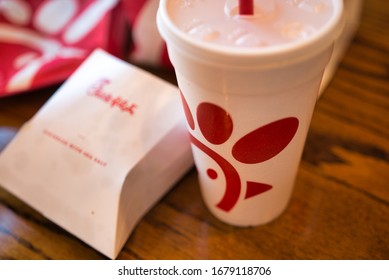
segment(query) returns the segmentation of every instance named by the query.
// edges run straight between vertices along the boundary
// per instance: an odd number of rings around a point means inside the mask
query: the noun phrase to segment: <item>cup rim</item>
[[[273,62],[280,61],[284,64],[291,64],[305,59],[321,52],[331,46],[341,33],[344,25],[343,4],[343,0],[331,0],[334,8],[334,12],[325,25],[314,34],[304,40],[299,40],[283,44],[269,48],[250,48],[227,46],[205,42],[201,42],[192,37],[184,32],[175,25],[170,18],[167,9],[168,0],[160,0],[160,3],[157,15],[157,23],[159,31],[165,41],[169,45],[172,40],[177,45],[193,53],[197,58],[201,58],[213,60],[227,59],[228,60],[234,59],[237,63],[241,62],[245,63],[264,62]]]

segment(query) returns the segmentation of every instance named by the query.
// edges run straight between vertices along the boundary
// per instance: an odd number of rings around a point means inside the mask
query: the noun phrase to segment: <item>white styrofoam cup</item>
[[[202,42],[192,38],[176,27],[169,16],[168,7],[169,0],[161,0],[157,16],[157,23],[160,32],[167,44],[169,56],[175,69],[185,111],[192,145],[193,152],[203,198],[210,211],[221,220],[232,225],[245,226],[260,225],[273,220],[284,211],[290,198],[315,104],[317,99],[324,70],[331,56],[333,45],[343,26],[343,6],[341,0],[332,0],[334,8],[332,16],[318,32],[305,40],[263,49],[241,49]]]

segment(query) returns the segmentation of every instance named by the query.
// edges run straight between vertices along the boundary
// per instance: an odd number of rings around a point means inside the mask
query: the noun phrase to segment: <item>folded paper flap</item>
[[[117,243],[119,249],[123,246],[127,238],[126,233],[131,228],[138,222],[136,214],[134,218],[134,213],[148,211],[155,203],[158,197],[162,197],[169,189],[159,188],[152,187],[156,184],[169,186],[175,184],[180,178],[176,174],[184,174],[193,163],[191,149],[189,145],[181,145],[189,140],[188,139],[185,120],[179,121],[173,129],[152,149],[148,155],[141,160],[128,174],[125,180],[119,206],[119,217],[117,221],[118,242]],[[135,192],[134,188],[138,188]]]
[[[135,224],[144,214],[192,165],[189,141],[183,122],[184,119],[177,88],[145,72],[127,64],[109,55],[103,51],[97,49],[57,92],[21,130],[0,156],[0,183],[10,191],[40,211],[52,220],[111,258],[115,257]],[[155,158],[162,155],[164,150],[171,151],[171,162],[167,163],[168,169],[166,173],[156,172],[162,159]],[[142,203],[130,203],[135,198]],[[143,171],[148,169],[154,171],[149,174]],[[120,217],[132,218],[130,222]],[[123,206],[126,200],[130,205]],[[144,187],[150,191],[144,192]],[[166,154],[162,160],[166,161]],[[167,167],[160,166],[161,170]]]
[[[78,146],[87,145],[89,149],[99,153],[103,161],[107,158],[125,161],[119,163],[123,169],[128,170],[128,164],[136,162],[142,154],[151,149],[163,134],[163,131],[169,130],[175,123],[182,113],[179,101],[174,95],[178,95],[177,88],[147,73],[106,54],[99,50],[93,53],[64,85],[59,90],[55,97],[51,98],[47,103],[37,114],[34,118],[36,122],[46,123],[48,133],[52,132],[54,136],[62,138],[62,135],[57,135],[55,128],[60,126],[62,131]],[[104,138],[104,142],[92,140],[96,138]],[[121,135],[127,135],[124,137],[117,137]],[[114,166],[116,171],[118,166]]]

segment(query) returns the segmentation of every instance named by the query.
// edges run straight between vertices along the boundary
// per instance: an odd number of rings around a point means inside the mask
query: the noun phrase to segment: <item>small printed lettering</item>
[[[94,160],[94,162],[102,166],[106,166],[107,164],[107,163],[95,157],[93,160]]]
[[[83,154],[83,156],[89,159],[93,159],[93,156],[88,152],[84,151]]]
[[[66,146],[68,145],[68,141],[65,139],[47,130],[44,130],[44,134],[45,134],[51,138],[62,144]]]
[[[70,144],[69,148],[70,146],[70,150],[71,149],[78,153],[82,153],[82,149],[74,144]]]
[[[75,144],[53,132],[47,129],[43,129],[43,134],[47,136],[51,139],[60,144],[61,144],[66,147],[71,151],[77,154],[82,155],[85,159],[90,160],[90,161],[103,167],[107,166],[107,162],[106,162],[98,157],[93,155],[91,152],[85,150],[81,147]]]

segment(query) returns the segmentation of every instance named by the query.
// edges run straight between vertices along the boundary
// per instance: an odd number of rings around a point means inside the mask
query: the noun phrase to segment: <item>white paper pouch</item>
[[[183,175],[193,165],[193,161],[177,88],[100,50],[96,50],[39,111],[33,118],[24,125],[13,140],[0,155],[0,185],[26,202],[65,229],[110,258],[116,257],[136,224],[142,217]]]

